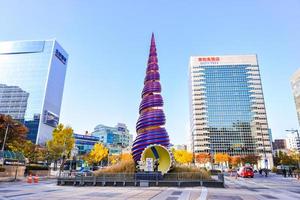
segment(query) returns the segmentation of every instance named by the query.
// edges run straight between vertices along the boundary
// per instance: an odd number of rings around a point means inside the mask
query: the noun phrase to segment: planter
[[[4,172],[0,172],[0,177],[14,177],[16,172],[16,168],[18,168],[17,173],[17,177],[24,177],[25,167],[26,166],[6,166],[4,165],[5,170]]]
[[[42,176],[48,176],[50,174],[49,170],[29,170],[28,174]]]

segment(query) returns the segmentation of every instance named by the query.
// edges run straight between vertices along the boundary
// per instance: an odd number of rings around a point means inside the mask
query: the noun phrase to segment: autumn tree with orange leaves
[[[195,155],[195,158],[196,162],[201,163],[199,164],[204,164],[210,161],[211,158],[209,154],[207,153],[199,153]]]
[[[230,156],[229,163],[234,167],[236,167],[241,163],[242,159],[241,161],[241,156],[232,156],[231,158]]]
[[[226,153],[217,153],[214,155],[215,163],[219,164],[229,161],[229,155]]]

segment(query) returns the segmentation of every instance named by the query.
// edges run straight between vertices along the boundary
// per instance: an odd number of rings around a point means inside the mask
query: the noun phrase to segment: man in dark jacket
[[[285,168],[281,171],[283,172],[283,176],[286,177],[287,172]]]

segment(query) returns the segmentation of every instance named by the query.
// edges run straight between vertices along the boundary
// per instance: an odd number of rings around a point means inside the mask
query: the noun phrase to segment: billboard
[[[59,117],[53,113],[46,110],[44,112],[44,121],[43,119],[44,124],[46,124],[52,127],[57,127],[57,126],[59,123]]]

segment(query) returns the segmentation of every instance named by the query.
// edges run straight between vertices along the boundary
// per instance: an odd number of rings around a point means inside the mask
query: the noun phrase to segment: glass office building
[[[77,155],[84,155],[90,152],[93,148],[96,143],[99,143],[99,137],[91,136],[89,135],[73,134],[75,139],[75,150],[77,151]]]
[[[271,167],[273,163],[272,156],[271,142],[269,136],[267,119],[260,75],[256,55],[244,55],[242,56],[193,56],[190,60],[190,71],[189,75],[190,81],[190,105],[191,149],[196,153],[208,153],[212,155],[216,153],[226,153],[232,156],[261,155],[260,167]]]
[[[0,113],[13,116],[13,118],[23,122],[29,128],[28,139],[38,144],[44,144],[47,140],[51,138],[53,128],[58,124],[62,99],[68,55],[64,49],[54,40],[46,40],[44,41],[16,41],[0,42]]]
[[[124,149],[132,146],[133,138],[133,137],[129,132],[126,125],[122,123],[118,123],[115,127],[113,127],[102,125],[98,125],[94,128],[94,132],[90,133],[94,136],[99,137],[99,141],[108,147],[109,149],[110,154],[120,154],[122,151]]]

